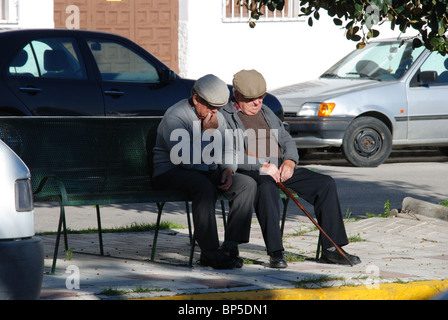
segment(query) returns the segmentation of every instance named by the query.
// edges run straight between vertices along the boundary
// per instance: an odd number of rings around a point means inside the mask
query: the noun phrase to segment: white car
[[[346,159],[354,166],[379,166],[389,157],[392,147],[399,146],[439,146],[446,153],[448,144],[448,57],[427,50],[423,47],[412,49],[412,39],[395,39],[372,42],[363,49],[352,52],[333,66],[316,80],[297,84],[271,91],[282,104],[287,124],[298,148],[311,148],[340,147]]]
[[[39,299],[43,277],[44,257],[43,245],[40,238],[35,237],[33,199],[30,181],[30,173],[23,161],[0,139],[0,300]]]

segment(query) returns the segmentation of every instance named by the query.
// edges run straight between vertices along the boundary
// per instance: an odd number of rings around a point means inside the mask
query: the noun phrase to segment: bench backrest
[[[26,164],[30,170],[32,177],[32,186],[34,191],[44,176],[55,175],[62,180],[69,194],[83,193],[102,194],[147,192],[152,189],[151,181],[152,169],[152,149],[155,143],[157,128],[160,122],[161,117],[5,117],[1,117],[0,122],[0,138],[8,144]],[[57,188],[56,184],[50,185],[43,190],[49,194],[54,193]]]

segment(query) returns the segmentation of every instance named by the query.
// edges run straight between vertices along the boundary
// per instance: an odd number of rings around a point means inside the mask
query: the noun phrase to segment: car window
[[[430,85],[448,85],[448,56],[443,56],[437,52],[432,52],[420,68],[420,72],[427,71],[433,71],[437,72],[438,76],[437,81],[429,84]]]
[[[39,77],[39,72],[30,44],[27,44],[15,57],[12,62],[9,66],[9,74],[15,76]]]
[[[49,38],[44,39],[33,40],[20,50],[12,61],[9,66],[9,75],[14,76],[34,77],[47,78],[70,79],[87,79],[87,74],[83,63],[80,56],[78,47],[74,39],[66,38]]]
[[[403,44],[399,42],[380,42],[376,43],[372,43],[364,48],[356,50],[335,65],[322,75],[324,77],[332,77],[354,79],[393,80],[399,79],[409,68],[412,64],[423,51],[424,47],[412,49],[412,43],[408,42]]]
[[[95,59],[102,77],[104,81],[130,82],[149,83],[160,83],[159,76],[155,67],[148,61],[130,48],[116,42],[99,39],[89,39],[88,42],[89,47]]]

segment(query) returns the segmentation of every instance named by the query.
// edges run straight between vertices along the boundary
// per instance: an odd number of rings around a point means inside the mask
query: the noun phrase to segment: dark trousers
[[[283,183],[286,187],[290,188],[299,194],[301,198],[314,206],[315,215],[319,224],[334,242],[340,246],[348,244],[348,241],[343,220],[335,181],[329,176],[325,175],[303,168],[296,168],[292,177]],[[238,171],[251,177],[257,182],[257,192],[255,202],[255,211],[260,224],[268,254],[280,250],[284,250],[282,243],[282,237],[279,225],[280,211],[280,199],[277,185],[270,175],[261,174],[257,171]],[[331,243],[324,237],[322,237],[322,245],[323,249],[331,247]]]
[[[177,189],[187,193],[192,199],[192,209],[194,229],[194,236],[201,250],[208,250],[217,249],[219,245],[215,212],[215,204],[219,193],[222,193],[229,201],[229,211],[224,241],[230,241],[240,243],[245,243],[249,242],[251,220],[253,212],[253,206],[256,190],[256,184],[254,180],[247,176],[236,173],[232,178],[232,186],[226,191],[221,191],[217,187],[220,183],[221,175],[219,170],[208,172],[204,172],[177,167],[161,175],[154,178],[154,186],[159,189]]]

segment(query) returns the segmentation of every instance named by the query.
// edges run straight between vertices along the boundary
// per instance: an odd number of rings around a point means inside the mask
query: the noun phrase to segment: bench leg
[[[186,208],[187,218],[189,233],[190,242],[191,250],[190,248],[189,266],[192,267],[192,264],[194,255],[195,245],[195,241],[194,236],[192,230],[192,226],[190,214],[190,207],[188,201],[186,201],[185,204]],[[161,219],[163,208],[165,204],[166,203],[156,203],[158,209],[158,213],[155,231],[154,235],[152,251],[151,256],[151,261],[154,261],[157,243],[158,235]]]
[[[227,224],[226,217],[225,204],[224,200],[220,200],[222,215],[223,222],[224,228],[224,230],[226,230]]]
[[[95,205],[96,209],[97,217],[98,231],[99,241],[100,251],[100,255],[104,255],[103,243],[102,232],[101,220],[100,209],[99,205]]]
[[[321,238],[322,236],[320,232],[319,233],[318,242],[316,252],[316,260],[319,260],[322,246],[321,243]]]
[[[289,198],[285,198],[287,199],[282,199],[283,205],[283,212],[281,224],[281,234],[283,237],[285,223],[287,211],[287,207],[289,202]]]
[[[166,203],[161,203],[157,202],[156,204],[158,209],[158,213],[155,231],[154,235],[152,251],[151,256],[151,261],[154,261],[157,243],[158,234],[161,218],[163,208],[165,204]]]
[[[284,227],[286,218],[288,202],[289,202],[289,198],[284,198],[286,199],[282,199],[283,205],[283,213],[281,225],[281,231],[282,237],[284,232]],[[320,232],[319,234],[318,241],[316,251],[316,255],[315,259],[318,260],[319,260],[322,246],[321,243],[321,238],[322,236]]]
[[[64,228],[64,236],[65,248],[67,251],[68,245],[66,230],[65,212],[65,208],[61,203],[60,205],[60,214],[56,238],[54,251],[53,258],[52,266],[51,270],[51,274],[54,274],[55,272],[58,255],[58,251],[59,247],[60,239],[62,228]]]
[[[190,243],[191,248],[190,251],[189,263],[189,267],[192,267],[195,248],[195,241],[194,236],[192,230],[192,226],[190,216],[190,209],[188,201],[185,202],[186,209],[187,219],[189,231]]]

